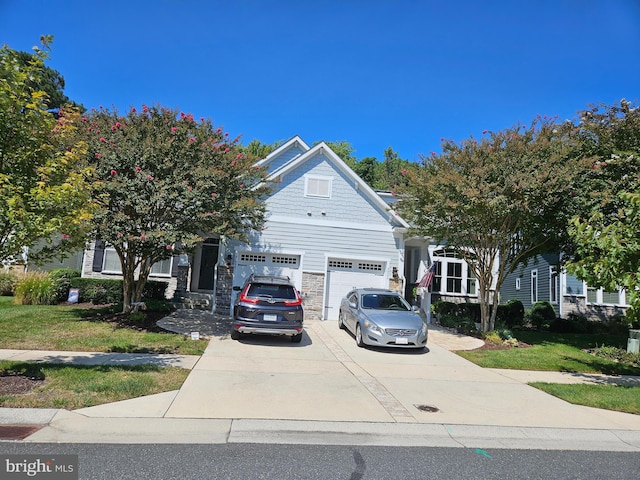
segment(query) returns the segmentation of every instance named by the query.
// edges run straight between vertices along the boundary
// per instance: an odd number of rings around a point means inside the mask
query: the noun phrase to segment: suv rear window
[[[295,290],[292,286],[286,285],[260,284],[252,283],[247,293],[247,296],[254,297],[261,297],[259,296],[291,300],[296,300],[297,298]]]

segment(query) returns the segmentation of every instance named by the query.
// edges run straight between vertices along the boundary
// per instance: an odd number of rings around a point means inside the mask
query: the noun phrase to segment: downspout
[[[217,281],[217,272],[219,263],[217,261],[213,268],[213,287],[212,302],[212,306],[211,313],[214,314],[216,309],[216,303]]]

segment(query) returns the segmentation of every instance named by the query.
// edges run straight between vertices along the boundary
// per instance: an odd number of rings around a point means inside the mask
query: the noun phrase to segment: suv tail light
[[[302,304],[302,299],[298,293],[297,290],[295,290],[296,294],[296,299],[294,300],[285,300],[284,302],[285,306],[301,306]]]
[[[247,293],[251,285],[247,285],[244,290],[240,293],[239,297],[239,301],[249,303],[256,304],[260,301],[259,300],[258,298],[249,297],[248,298]]]

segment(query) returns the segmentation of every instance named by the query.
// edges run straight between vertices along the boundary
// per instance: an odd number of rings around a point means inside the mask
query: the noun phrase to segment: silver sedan
[[[426,324],[418,313],[416,307],[411,307],[402,296],[390,290],[365,288],[352,290],[342,300],[339,313],[339,328],[351,331],[354,335],[358,346],[362,347],[366,345],[375,346],[410,348],[424,348],[427,342],[428,330]]]

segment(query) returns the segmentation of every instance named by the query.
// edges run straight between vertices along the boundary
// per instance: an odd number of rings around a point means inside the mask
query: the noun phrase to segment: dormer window
[[[328,177],[311,175],[305,175],[305,197],[312,197],[331,198],[332,181],[332,177]]]

